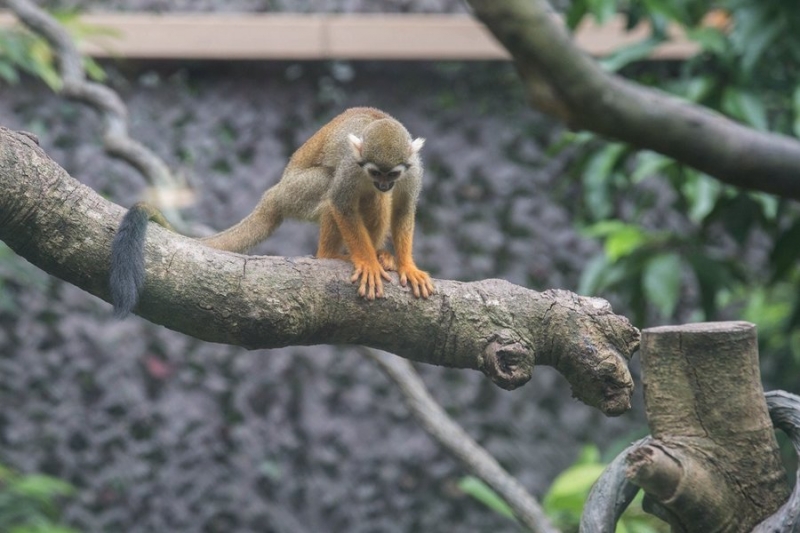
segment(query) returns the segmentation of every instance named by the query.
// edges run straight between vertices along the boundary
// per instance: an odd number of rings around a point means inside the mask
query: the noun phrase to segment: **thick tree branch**
[[[785,136],[761,132],[745,127],[705,108],[688,103],[661,92],[629,82],[605,71],[575,46],[563,25],[558,22],[546,0],[468,0],[476,14],[511,53],[533,104],[562,119],[572,128],[585,129],[627,142],[637,147],[651,149],[690,165],[729,184],[800,200],[800,142]]]
[[[609,304],[602,299],[584,298],[565,291],[534,292],[498,279],[467,283],[437,280],[437,294],[428,300],[417,300],[395,282],[387,290],[387,299],[369,302],[359,298],[349,281],[350,269],[345,262],[309,258],[259,257],[216,251],[151,223],[146,248],[147,281],[137,313],[151,321],[204,340],[260,348],[300,345],[348,343],[375,347],[421,362],[483,371],[498,385],[511,390],[529,380],[535,364],[552,365],[568,379],[577,398],[614,416],[629,409],[632,384],[626,360],[638,346],[639,333],[625,318],[613,314]],[[110,243],[124,211],[68,176],[29,138],[0,127],[0,238],[19,254],[46,271],[103,299],[108,299],[107,278]]]

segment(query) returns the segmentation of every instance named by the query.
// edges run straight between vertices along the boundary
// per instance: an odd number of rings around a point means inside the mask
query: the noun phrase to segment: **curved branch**
[[[347,264],[336,260],[251,256],[217,251],[151,223],[146,248],[147,281],[137,313],[152,321],[203,340],[257,348],[320,344],[359,344],[382,349],[414,360],[452,367],[481,370],[500,386],[511,390],[529,380],[535,364],[552,365],[568,379],[577,398],[614,416],[628,410],[633,385],[626,362],[638,346],[639,333],[626,318],[614,314],[606,301],[561,291],[535,292],[498,279],[467,283],[439,280],[434,298],[417,300],[395,282],[387,288],[387,298],[369,302],[357,297]],[[31,139],[0,127],[0,238],[16,252],[44,270],[106,300],[110,244],[124,210],[68,176]]]
[[[388,354],[369,349],[361,349],[362,353],[376,362],[381,369],[400,389],[412,414],[428,433],[433,437],[454,456],[464,463],[469,470],[493,489],[510,506],[518,520],[530,531],[537,533],[558,533],[535,498],[482,447],[476,442],[456,423],[447,414],[444,410],[430,395],[421,379],[409,362]]]
[[[602,533],[616,530],[618,520],[641,489],[627,478],[627,458],[634,451],[640,447],[650,443],[650,438],[646,437],[633,443],[620,453],[605,469],[593,486],[586,500],[580,522],[580,533]]]
[[[782,430],[789,438],[798,456],[800,456],[800,397],[784,391],[770,391],[765,394],[770,416],[776,429]],[[787,502],[774,514],[756,526],[751,533],[790,533],[800,530],[800,470],[796,470],[794,488]]]
[[[87,81],[82,58],[74,42],[57,20],[28,0],[8,0],[8,6],[22,23],[49,42],[58,58],[59,69],[63,84],[62,91],[65,96],[85,103],[99,111],[104,119],[103,145],[108,153],[130,164],[140,172],[151,186],[153,195],[152,201],[176,227],[184,231],[189,229],[175,208],[175,199],[181,196],[171,193],[186,188],[170,170],[165,162],[147,147],[130,137],[128,133],[128,114],[126,105],[115,91],[101,84]],[[192,232],[202,228],[191,228]]]
[[[800,200],[800,142],[785,136],[753,130],[700,106],[694,105],[661,92],[630,82],[604,71],[576,46],[546,0],[468,0],[476,14],[511,53],[533,104],[565,121],[572,128],[585,129],[644,148],[656,151],[692,166],[730,184]]]

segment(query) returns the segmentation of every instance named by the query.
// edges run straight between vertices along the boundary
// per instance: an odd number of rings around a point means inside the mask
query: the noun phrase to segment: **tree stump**
[[[653,438],[628,454],[627,477],[645,491],[647,509],[666,520],[675,532],[745,532],[776,511],[788,497],[789,491],[760,381],[756,329],[753,324],[742,322],[723,322],[652,328],[643,331],[641,351],[644,398],[647,416]]]

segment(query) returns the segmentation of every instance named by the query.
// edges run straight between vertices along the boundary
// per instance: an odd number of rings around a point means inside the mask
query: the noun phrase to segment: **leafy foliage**
[[[10,84],[18,83],[22,72],[43,80],[54,91],[59,91],[62,86],[62,80],[56,66],[54,51],[45,39],[20,26],[0,29],[0,79]],[[73,40],[77,42],[92,35],[109,34],[108,30],[83,24],[75,13],[60,13],[55,16],[69,32]],[[106,75],[101,66],[89,57],[83,57],[83,63],[89,77],[97,81],[105,80]]]
[[[553,523],[564,532],[577,531],[584,505],[592,486],[602,473],[606,466],[601,460],[599,450],[594,446],[586,446],[574,464],[558,476],[553,482],[543,501],[544,510]],[[666,525],[654,517],[646,514],[641,507],[641,493],[626,511],[617,526],[617,533],[659,533],[668,529]],[[513,519],[513,513],[506,503],[489,487],[480,480],[471,476],[465,476],[459,483],[459,488],[495,512]]]
[[[458,482],[458,488],[465,493],[477,500],[496,513],[509,518],[514,518],[513,511],[505,501],[491,488],[479,478],[472,476],[465,476]]]
[[[73,494],[75,489],[69,484],[56,478],[38,474],[20,475],[0,465],[0,531],[12,533],[77,533],[76,530],[61,525],[58,520],[58,499]]]
[[[599,451],[594,445],[585,446],[574,464],[564,471],[555,479],[543,501],[545,511],[562,531],[577,531],[584,505],[592,486],[606,468],[606,463],[601,460]],[[642,494],[640,493],[625,512],[617,525],[616,533],[656,533],[669,530],[666,524],[654,517],[645,513],[641,507]]]
[[[788,357],[800,368],[800,347],[790,332],[800,324],[800,245],[800,210],[790,202],[766,195],[735,189],[660,154],[636,150],[626,144],[604,141],[588,133],[567,134],[559,147],[581,145],[583,153],[570,170],[580,185],[581,201],[575,214],[586,235],[604,240],[604,253],[586,265],[580,290],[585,293],[617,292],[630,303],[639,326],[665,320],[703,320],[744,317],[760,325],[761,338],[772,353]],[[629,28],[647,22],[651,33],[641,42],[620,50],[601,60],[604,67],[726,115],[750,127],[800,137],[800,35],[794,29],[800,26],[800,3],[777,0],[722,0],[713,4],[699,0],[575,0],[567,13],[567,21],[573,28],[589,16],[602,23],[621,12]],[[676,26],[698,45],[697,54],[678,64],[649,64],[639,61],[669,36]],[[660,206],[682,213],[680,217],[659,216]]]

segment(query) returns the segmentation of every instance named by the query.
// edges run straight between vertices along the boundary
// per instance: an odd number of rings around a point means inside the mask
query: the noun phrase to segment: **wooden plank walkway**
[[[114,36],[94,36],[79,45],[90,56],[141,59],[278,60],[350,59],[355,60],[508,60],[508,54],[481,23],[468,15],[424,14],[257,14],[139,13],[87,13],[81,16],[82,23],[112,31]],[[635,42],[647,35],[647,27],[640,27],[625,33],[623,19],[619,17],[601,27],[589,23],[582,25],[576,33],[577,43],[591,55],[603,55],[621,46]],[[696,52],[698,46],[676,32],[674,39],[658,48],[651,57],[655,59],[682,59]],[[0,26],[15,24],[15,18],[6,11],[0,11]]]

